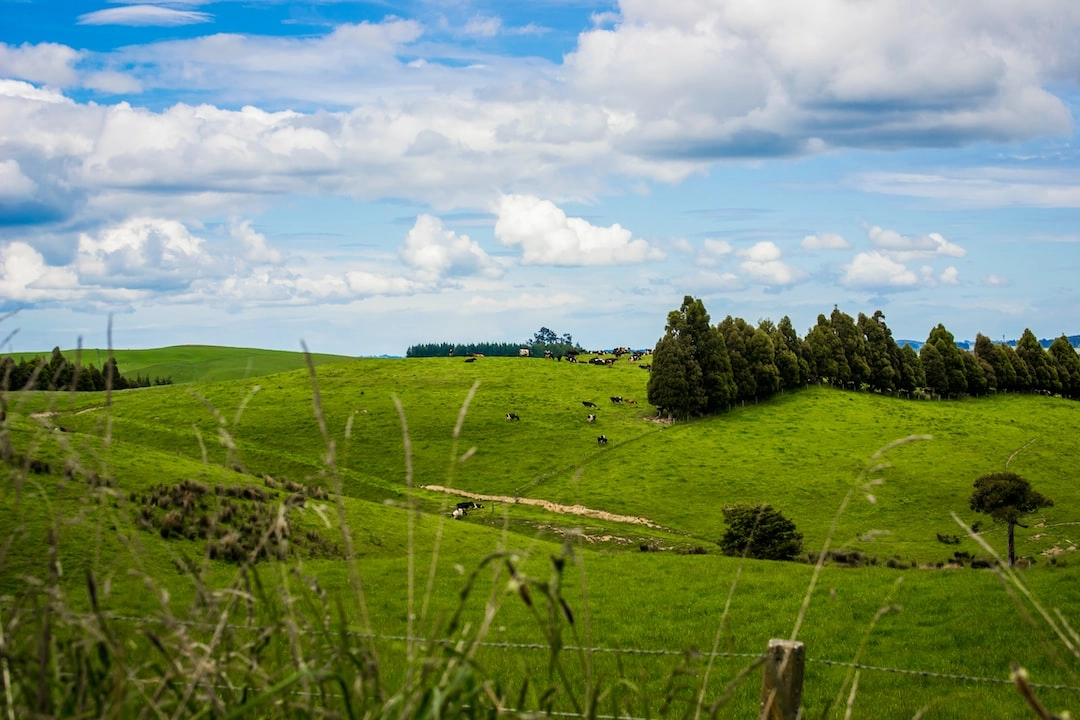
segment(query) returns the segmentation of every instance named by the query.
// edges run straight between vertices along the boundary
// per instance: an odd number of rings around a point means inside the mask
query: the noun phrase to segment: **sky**
[[[881,310],[896,339],[923,340],[940,323],[958,339],[1016,339],[1028,328],[1040,339],[1080,333],[1080,163],[1075,116],[1080,100],[1080,3],[1070,0],[624,0],[615,3],[580,0],[237,1],[0,1],[0,353],[77,347],[132,349],[204,344],[369,356],[402,355],[414,343],[525,342],[544,326],[589,348],[653,347],[685,295],[701,299],[715,324],[729,315],[755,324],[788,316],[800,336],[836,307],[853,317]]]

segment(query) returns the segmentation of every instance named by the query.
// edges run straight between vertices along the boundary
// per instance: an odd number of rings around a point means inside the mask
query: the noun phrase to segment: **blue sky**
[[[591,347],[652,347],[686,294],[701,298],[716,323],[729,315],[756,322],[788,316],[801,335],[835,306],[853,316],[881,309],[896,338],[922,340],[941,322],[959,339],[1013,339],[1029,328],[1040,338],[1080,333],[1080,179],[1074,115],[1080,102],[1080,4],[1070,0],[954,0],[720,0],[331,2],[0,2],[0,332],[6,352],[105,346],[110,317],[115,348],[142,348],[195,343],[363,355],[400,354],[417,342],[524,341],[543,325]]]

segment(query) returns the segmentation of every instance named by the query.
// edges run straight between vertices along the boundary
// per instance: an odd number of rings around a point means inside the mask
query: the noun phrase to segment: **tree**
[[[1057,370],[1046,351],[1030,329],[1025,329],[1016,345],[1016,353],[1026,364],[1031,374],[1032,386],[1033,390],[1054,393],[1060,392],[1060,382]]]
[[[685,419],[702,410],[705,404],[705,398],[701,386],[701,371],[697,363],[693,361],[686,342],[680,337],[668,335],[659,340],[653,353],[651,370],[647,386],[647,394],[648,402],[657,408],[658,412]]]
[[[791,560],[801,554],[803,537],[798,531],[794,523],[768,504],[738,504],[722,508],[724,519],[728,527],[719,543],[724,554],[731,556],[744,556],[757,559],[778,560]]]
[[[1060,383],[1060,392],[1064,397],[1072,399],[1080,398],[1080,358],[1070,342],[1067,336],[1063,335],[1053,341],[1048,349],[1048,353],[1056,369]]]
[[[1008,549],[1008,558],[1010,567],[1015,564],[1014,534],[1015,526],[1028,528],[1019,521],[1024,516],[1032,513],[1041,508],[1054,506],[1052,500],[1032,489],[1029,481],[1012,472],[1000,472],[983,475],[974,482],[975,489],[970,498],[970,508],[974,511],[990,515],[994,522],[1007,525]]]

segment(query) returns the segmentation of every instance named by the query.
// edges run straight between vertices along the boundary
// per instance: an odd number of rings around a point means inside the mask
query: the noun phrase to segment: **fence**
[[[958,682],[1016,686],[1029,704],[1038,702],[1033,695],[1036,689],[1080,693],[1080,687],[1071,685],[1029,682],[1024,675],[1014,672],[1011,678],[977,676],[917,669],[882,666],[820,658],[808,657],[803,642],[771,638],[764,653],[709,652],[699,654],[706,658],[740,659],[760,662],[763,668],[759,720],[794,720],[799,717],[805,664],[817,664],[860,671],[889,673]],[[133,616],[106,612],[92,616],[69,612],[70,616],[140,625],[169,625],[193,628],[224,629],[261,632],[271,629],[260,625],[236,624],[229,623],[222,625],[178,618]],[[652,656],[684,656],[685,650],[629,648],[585,647],[562,645],[562,651],[623,655]],[[479,641],[476,646],[498,649],[551,652],[549,644]],[[401,642],[416,642],[430,638],[353,631],[347,634],[356,638]],[[553,712],[549,714],[570,718],[581,717],[570,713]],[[638,720],[625,717],[621,720]]]

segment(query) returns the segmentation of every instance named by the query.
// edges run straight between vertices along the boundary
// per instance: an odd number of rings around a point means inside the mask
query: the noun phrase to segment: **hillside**
[[[708,696],[714,700],[770,637],[788,637],[798,617],[812,659],[804,701],[811,716],[824,716],[849,671],[824,662],[858,659],[868,665],[936,673],[941,679],[865,670],[855,717],[909,718],[928,705],[942,717],[1023,718],[1023,704],[1009,685],[993,685],[1018,658],[1038,679],[1067,689],[1043,690],[1057,708],[1073,704],[1074,673],[1041,623],[1026,624],[998,575],[965,567],[941,570],[954,554],[987,555],[952,519],[983,523],[982,539],[1003,553],[1005,532],[966,508],[975,476],[1009,466],[1056,502],[1018,532],[1018,554],[1035,562],[1023,575],[1033,592],[1068,612],[1080,603],[1072,558],[1080,495],[1070,475],[1080,452],[1067,429],[1080,425],[1080,404],[1042,395],[1001,395],[962,401],[914,401],[815,386],[694,422],[662,424],[644,398],[648,373],[625,361],[608,367],[520,358],[350,359],[318,366],[315,385],[304,368],[252,378],[113,393],[110,407],[92,393],[9,393],[4,431],[17,452],[0,513],[0,542],[7,543],[0,584],[6,597],[29,598],[42,583],[60,583],[77,610],[87,600],[86,577],[95,577],[109,612],[140,622],[108,626],[129,653],[146,644],[143,627],[155,627],[160,642],[181,643],[188,636],[214,650],[213,628],[228,635],[228,647],[250,647],[244,626],[271,625],[312,663],[353,652],[353,641],[338,648],[317,645],[332,617],[358,629],[375,627],[385,684],[404,683],[402,638],[421,632],[491,643],[468,651],[493,688],[521,687],[523,673],[534,678],[526,702],[550,683],[545,653],[526,649],[549,640],[553,618],[569,614],[561,644],[597,647],[586,660],[567,650],[567,689],[624,678],[621,715],[672,717],[692,714],[692,684],[705,676],[700,649],[720,648]],[[249,510],[287,511],[297,557],[287,573],[259,564],[248,574],[210,551],[211,543],[138,521],[191,507],[208,512],[226,499]],[[827,544],[866,565],[828,564],[807,607],[799,607],[817,577],[810,563],[741,562],[718,555],[723,504],[768,501],[795,521],[811,554]],[[744,717],[757,703],[757,672],[737,687],[722,717]],[[266,676],[284,682],[295,669],[288,651],[280,661],[264,658]],[[484,504],[461,521],[449,520],[449,508],[466,496]],[[50,581],[45,573],[52,546],[64,572]],[[556,693],[555,710],[576,712],[565,688]],[[19,632],[40,621],[27,598]],[[342,693],[340,682],[319,687],[325,703]],[[238,654],[230,649],[214,667],[224,674]],[[885,452],[881,464],[872,456],[894,441],[916,437]],[[267,502],[233,500],[259,490]],[[499,609],[497,621],[483,620],[488,606]]]
[[[182,345],[155,349],[135,350],[114,349],[110,351],[124,377],[143,376],[153,378],[170,378],[175,385],[196,382],[212,382],[257,377],[269,374],[306,368],[305,353],[283,351],[198,345]],[[72,362],[81,355],[82,362],[102,368],[111,353],[107,349],[85,348],[80,351],[75,349],[61,350],[65,358]],[[323,354],[310,354],[311,360],[316,366],[332,362],[341,362],[354,359],[346,356]],[[10,355],[15,361],[49,358],[52,350],[36,353],[14,353]]]

